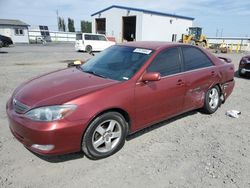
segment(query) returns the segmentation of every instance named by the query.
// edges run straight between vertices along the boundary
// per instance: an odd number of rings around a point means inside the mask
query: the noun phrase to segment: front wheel
[[[214,113],[218,108],[219,107],[221,102],[220,97],[220,91],[218,86],[215,86],[213,87],[207,91],[207,92],[205,96],[205,98],[203,110],[205,113],[210,114]]]
[[[125,142],[125,139],[127,134],[128,126],[127,128],[127,123],[124,118],[120,113],[114,112],[109,112],[99,116],[90,124],[85,133],[83,137],[82,144],[82,149],[86,156],[91,159],[99,159],[107,157],[114,154],[115,153],[121,149]]]
[[[91,53],[92,51],[92,46],[88,45],[87,45],[85,49],[85,50],[87,53]]]
[[[244,76],[241,71],[243,70],[239,69],[238,70],[238,74],[241,78],[242,77]]]

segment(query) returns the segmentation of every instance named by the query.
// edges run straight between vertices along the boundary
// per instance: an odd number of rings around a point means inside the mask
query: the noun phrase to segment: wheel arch
[[[105,113],[110,112],[117,112],[121,114],[124,118],[128,125],[128,129],[130,130],[131,123],[131,119],[128,113],[128,112],[121,108],[108,108],[110,109],[106,109],[100,112],[92,118],[91,122],[97,117]]]

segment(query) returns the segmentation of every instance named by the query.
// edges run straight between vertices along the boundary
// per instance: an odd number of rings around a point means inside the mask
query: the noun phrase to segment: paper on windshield
[[[146,54],[150,54],[152,51],[153,50],[139,48],[136,48],[136,50],[135,48],[133,52],[138,53]]]

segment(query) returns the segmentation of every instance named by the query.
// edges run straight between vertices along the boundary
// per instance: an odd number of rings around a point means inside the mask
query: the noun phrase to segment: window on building
[[[187,71],[202,68],[212,66],[213,64],[207,56],[200,50],[196,48],[190,47],[184,47],[182,48],[184,60],[184,67],[185,71]]]
[[[172,42],[176,42],[177,38],[177,34],[172,34]]]
[[[24,35],[24,33],[23,29],[16,28],[15,31],[15,35]]]
[[[181,68],[180,57],[178,50],[178,48],[172,48],[174,49],[169,49],[160,53],[156,57],[150,65],[147,70],[149,72],[158,72],[162,75],[160,76],[165,76],[175,74],[181,72]]]

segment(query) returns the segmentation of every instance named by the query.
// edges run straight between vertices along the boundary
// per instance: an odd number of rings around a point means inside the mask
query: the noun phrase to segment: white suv
[[[89,53],[93,51],[101,51],[115,44],[116,43],[112,41],[108,41],[105,35],[98,34],[84,33],[79,33],[77,34],[76,35],[75,50],[78,51],[85,51]]]

